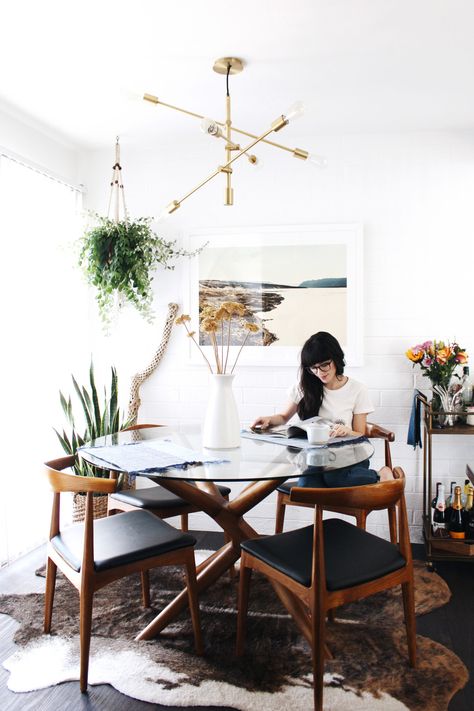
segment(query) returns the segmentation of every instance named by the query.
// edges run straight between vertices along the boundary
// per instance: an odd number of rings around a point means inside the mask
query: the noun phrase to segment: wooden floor
[[[464,662],[469,670],[474,669],[474,624],[473,620],[474,598],[474,567],[469,563],[452,563],[437,563],[436,570],[447,582],[452,592],[452,599],[447,605],[427,615],[417,618],[417,632],[441,643],[454,651]],[[6,688],[8,673],[0,666],[0,711],[132,711],[164,710],[169,708],[138,701],[119,693],[109,685],[93,686],[87,695],[80,695],[77,681],[30,693],[16,694]],[[44,579],[35,576],[34,571],[44,561],[44,549],[38,549],[0,572],[0,593],[15,593],[39,592],[44,590]],[[15,646],[12,640],[17,623],[7,616],[0,614],[0,660],[4,660],[14,652]],[[449,711],[474,711],[474,682],[472,678],[466,687],[456,694],[449,707]],[[195,533],[198,539],[197,548],[214,549],[222,545],[221,533]],[[414,545],[415,558],[424,559],[424,547]],[[187,707],[187,711],[212,711],[207,707]],[[176,706],[168,711],[177,711]]]

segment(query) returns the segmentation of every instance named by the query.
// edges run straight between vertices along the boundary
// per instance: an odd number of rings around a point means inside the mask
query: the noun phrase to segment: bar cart
[[[433,437],[451,435],[474,435],[474,426],[461,423],[443,427],[436,426],[436,419],[440,413],[432,410],[430,402],[420,393],[417,397],[421,404],[423,425],[423,533],[426,550],[426,564],[429,570],[434,570],[434,561],[467,561],[474,562],[474,542],[468,542],[445,538],[433,537],[431,526],[431,501],[433,496],[432,471]],[[474,476],[472,468],[468,466],[466,475],[474,485]],[[456,414],[448,412],[444,415]]]

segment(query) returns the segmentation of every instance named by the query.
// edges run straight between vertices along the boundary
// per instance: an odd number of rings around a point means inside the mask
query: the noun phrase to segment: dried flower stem
[[[196,345],[201,353],[207,364],[211,373],[213,372],[212,367],[210,363],[199,344],[196,340],[194,336],[189,330],[185,321],[183,324],[185,327],[189,337],[191,337],[192,340]]]
[[[236,357],[234,364],[230,372],[230,374],[232,374],[235,368],[241,352],[249,336],[250,332],[249,330],[246,335],[244,340],[241,345]]]
[[[231,317],[228,321],[227,345],[225,361],[224,368],[224,373],[226,372],[227,368],[228,359],[230,346],[231,336],[231,319],[232,321]]]
[[[210,334],[211,340],[213,346],[216,363],[216,367],[217,371],[218,374],[222,374],[222,367],[219,355],[219,351],[218,344],[216,337],[215,332],[211,332]]]

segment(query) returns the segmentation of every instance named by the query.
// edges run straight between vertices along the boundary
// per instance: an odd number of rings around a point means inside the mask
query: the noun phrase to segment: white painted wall
[[[257,173],[246,164],[237,167],[235,177],[235,207],[222,207],[223,183],[217,179],[188,200],[159,230],[165,235],[183,240],[188,232],[211,227],[350,222],[363,222],[365,238],[365,303],[364,366],[346,371],[369,386],[376,410],[371,419],[395,431],[396,441],[392,447],[394,463],[403,467],[407,477],[407,500],[413,539],[420,540],[422,476],[421,453],[405,445],[413,388],[412,367],[403,355],[407,347],[428,338],[456,339],[473,354],[472,291],[474,214],[471,207],[474,181],[474,133],[445,132],[374,135],[294,136],[290,143],[320,152],[329,158],[329,169],[321,172],[265,146],[258,151],[266,165]],[[122,136],[122,160],[127,200],[132,215],[158,215],[164,205],[186,192],[221,160],[220,146],[196,138],[194,144],[138,147]],[[202,420],[207,398],[207,378],[205,368],[188,364],[184,334],[175,328],[164,362],[142,388],[141,420],[177,424]],[[113,336],[105,341],[97,330],[94,352],[118,366],[124,391],[132,374],[148,364],[161,338],[161,329],[169,300],[183,304],[189,266],[182,261],[173,273],[160,271],[156,276],[156,327],[144,325],[132,314],[124,314]],[[243,423],[261,414],[277,411],[296,375],[296,366],[276,368],[239,367],[234,387]],[[112,150],[83,154],[78,179],[87,185],[89,206],[102,212],[106,209],[113,154]],[[466,439],[446,437],[436,445],[434,471],[437,480],[463,479],[466,462],[473,461],[473,445]],[[250,520],[262,533],[273,530],[274,502],[270,498],[253,510]],[[307,510],[292,508],[286,515],[289,527],[310,519]],[[196,514],[192,526],[208,529],[213,525],[206,516]],[[372,526],[386,534],[385,521],[372,515]],[[377,447],[374,465],[382,465],[382,447]],[[418,385],[424,387],[428,381],[418,377]]]
[[[45,126],[13,109],[4,103],[0,103],[0,152],[3,148],[9,153],[24,159],[29,163],[45,170],[66,182],[75,185],[77,180],[77,146]]]

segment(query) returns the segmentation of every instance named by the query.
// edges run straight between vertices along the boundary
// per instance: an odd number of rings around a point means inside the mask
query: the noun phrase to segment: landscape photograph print
[[[299,347],[314,331],[328,330],[342,343],[347,343],[347,245],[343,243],[325,244],[312,244],[309,240],[304,244],[287,244],[251,243],[247,240],[229,240],[227,244],[209,245],[198,256],[199,314],[207,305],[216,306],[228,301],[241,303],[246,309],[245,321],[254,323],[260,328],[256,333],[250,333],[246,346],[283,347]],[[239,345],[242,341],[242,333],[234,328],[231,345]],[[209,345],[209,335],[199,330],[200,345]]]

